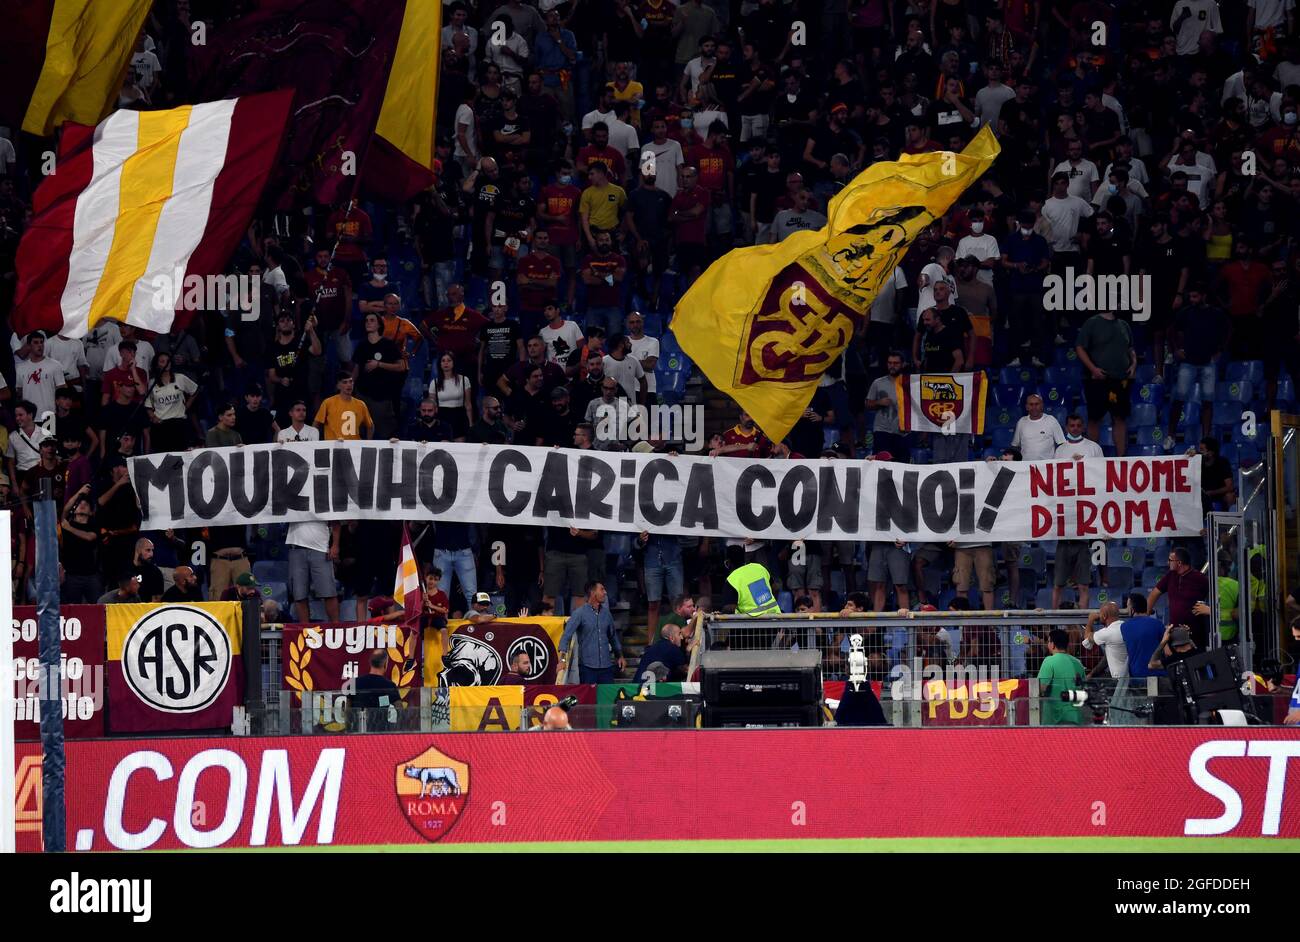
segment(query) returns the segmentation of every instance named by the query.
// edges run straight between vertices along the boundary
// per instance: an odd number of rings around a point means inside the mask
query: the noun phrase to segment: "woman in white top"
[[[154,380],[144,404],[150,419],[148,449],[154,452],[184,451],[193,445],[196,439],[190,415],[190,410],[198,389],[197,385],[189,376],[173,372],[170,353],[159,353],[154,360]]]
[[[439,359],[436,373],[428,388],[428,393],[435,403],[439,414],[454,430],[453,441],[464,441],[473,418],[472,384],[468,377],[457,371],[454,355],[444,352]]]

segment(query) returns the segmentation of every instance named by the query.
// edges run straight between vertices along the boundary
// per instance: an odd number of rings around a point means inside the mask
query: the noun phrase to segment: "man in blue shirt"
[[[1167,676],[1162,669],[1153,669],[1148,666],[1150,659],[1163,638],[1164,627],[1159,619],[1147,613],[1146,599],[1139,593],[1132,593],[1129,597],[1129,604],[1132,616],[1122,622],[1121,633],[1128,654],[1129,676],[1138,678]]]
[[[638,682],[643,682],[654,664],[658,663],[668,670],[666,680],[673,681],[684,679],[684,674],[687,663],[687,657],[680,644],[681,627],[670,623],[663,626],[661,630],[661,639],[645,648],[633,678]]]
[[[569,645],[576,633],[578,651],[579,683],[613,683],[615,679],[614,664],[621,672],[625,666],[619,635],[606,602],[606,590],[602,583],[597,581],[587,583],[585,591],[587,601],[569,616],[560,641],[560,667],[569,682],[573,679],[567,674]]]

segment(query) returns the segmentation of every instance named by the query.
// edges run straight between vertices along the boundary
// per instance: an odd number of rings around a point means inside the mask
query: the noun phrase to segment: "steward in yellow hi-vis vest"
[[[755,562],[746,562],[744,549],[739,546],[732,546],[727,549],[728,582],[737,593],[736,613],[754,616],[771,613],[780,613],[781,609],[772,590],[769,571],[762,565]]]

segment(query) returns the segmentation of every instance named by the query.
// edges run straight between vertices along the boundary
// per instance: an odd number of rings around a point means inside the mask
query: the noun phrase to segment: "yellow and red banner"
[[[18,335],[38,328],[80,339],[102,319],[113,318],[150,331],[168,332],[178,310],[208,309],[211,297],[205,280],[222,273],[246,229],[278,153],[292,98],[289,90],[159,111],[117,111],[95,128],[69,124],[61,137],[58,172],[47,177],[33,196],[34,219],[22,239],[17,256],[18,282],[12,321]],[[253,297],[254,292],[223,281],[224,294]]]
[[[235,706],[243,702],[244,678],[242,655],[242,607],[238,602],[205,602],[185,604],[113,604],[106,606],[106,624],[109,707],[109,729],[110,733],[220,729],[230,727]]]
[[[961,153],[940,152],[903,156],[899,161],[877,163],[866,169],[829,203],[827,227],[793,234],[780,243],[734,249],[711,266],[678,303],[671,326],[682,347],[718,388],[735,399],[775,442],[784,439],[809,403],[820,379],[841,355],[885,280],[890,277],[915,236],[942,216],[954,201],[987,170],[1001,149],[986,126]]]

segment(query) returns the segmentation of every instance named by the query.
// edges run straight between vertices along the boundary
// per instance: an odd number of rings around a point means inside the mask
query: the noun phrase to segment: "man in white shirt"
[[[65,337],[61,335],[45,336],[45,356],[58,362],[62,365],[69,384],[81,390],[90,370],[84,344],[80,341]],[[17,361],[26,358],[31,353],[28,344],[15,333],[10,341]]]
[[[576,374],[579,364],[580,352],[584,339],[582,331],[576,323],[565,319],[562,312],[557,304],[546,304],[545,311],[547,321],[546,326],[539,331],[539,335],[545,344],[547,360],[556,364],[565,370],[567,375],[571,377]]]
[[[1065,435],[1056,417],[1044,413],[1044,399],[1035,392],[1027,397],[1025,403],[1026,415],[1019,419],[1013,436],[1012,445],[1020,450],[1024,461],[1048,460],[1055,457],[1057,446],[1065,442]]]
[[[643,403],[647,390],[646,373],[638,359],[631,354],[631,346],[628,336],[616,333],[610,340],[610,351],[603,359],[604,374],[618,382],[632,404]]]
[[[1295,23],[1295,0],[1247,0],[1247,47],[1256,32],[1273,29],[1293,36]]]
[[[1001,252],[997,239],[985,231],[986,220],[984,211],[978,208],[971,211],[970,216],[971,234],[962,237],[959,241],[954,256],[959,259],[973,257],[979,261],[978,279],[991,286],[994,282],[992,267],[1000,262]]]
[[[639,311],[631,311],[625,323],[628,333],[628,340],[631,346],[630,355],[640,363],[646,377],[648,394],[656,393],[656,379],[654,371],[660,352],[660,344],[659,339],[644,334],[644,317]]]
[[[1200,34],[1206,30],[1219,34],[1223,34],[1223,28],[1219,13],[1218,4],[1213,0],[1178,0],[1171,14],[1170,25],[1177,38],[1177,55],[1196,55]]]
[[[122,324],[120,328],[120,337],[121,341],[129,340],[135,342],[136,348],[134,365],[140,368],[148,376],[150,372],[150,368],[155,352],[151,344],[138,335],[136,328],[128,324]],[[122,362],[119,347],[120,342],[106,350],[101,370],[106,373],[121,366]]]
[[[67,374],[61,362],[45,356],[45,334],[38,330],[28,335],[27,345],[29,352],[28,359],[15,361],[16,392],[19,398],[29,401],[36,407],[36,421],[42,420],[47,413],[52,414],[55,409],[55,393],[64,383]]]
[[[935,259],[923,268],[918,278],[918,294],[917,315],[935,306],[934,285],[941,281],[946,282],[950,287],[949,297],[957,297],[957,282],[955,276],[951,271],[955,254],[953,249],[947,246],[942,246],[936,251]]]
[[[469,75],[477,75],[477,62],[475,56],[478,49],[478,32],[474,27],[467,24],[467,8],[462,4],[457,4],[451,12],[450,21],[441,31],[441,45],[444,51],[451,51],[453,47],[453,37],[458,34],[466,35],[469,69]]]
[[[1070,180],[1065,172],[1053,176],[1053,195],[1043,203],[1041,214],[1052,226],[1051,248],[1054,254],[1078,254],[1080,249],[1077,239],[1080,221],[1093,215],[1093,207],[1087,201],[1068,192]]]
[[[13,410],[17,428],[10,434],[5,454],[7,460],[11,486],[18,487],[18,472],[24,472],[36,466],[40,461],[40,443],[50,436],[44,429],[34,423],[37,417],[35,406],[24,399],[15,405]]]
[[[277,432],[276,441],[280,443],[313,442],[320,440],[320,433],[318,429],[306,423],[307,413],[307,407],[305,402],[298,400],[293,403],[289,409],[290,425]]]
[[[1069,179],[1068,194],[1090,201],[1098,186],[1101,178],[1095,163],[1083,156],[1083,142],[1076,139],[1067,144],[1067,159],[1059,163],[1054,169],[1052,174],[1053,180],[1058,173],[1066,173]]]
[[[676,195],[678,188],[678,171],[685,163],[683,150],[679,142],[668,137],[666,120],[657,117],[652,123],[652,140],[641,147],[641,156],[644,161],[647,154],[653,155],[656,173],[656,187],[668,194],[670,198]]]
[[[685,101],[698,91],[701,81],[701,76],[707,71],[712,70],[716,63],[717,42],[712,38],[706,36],[700,40],[699,49],[700,53],[686,63],[679,87],[680,99]]]
[[[123,340],[119,321],[101,318],[87,334],[83,341],[89,370],[89,378],[93,380],[101,380],[104,370],[104,364],[111,350],[116,356],[117,346]]]
[[[337,622],[339,617],[338,593],[333,564],[338,554],[338,525],[316,520],[290,523],[285,541],[288,548],[289,578],[289,592],[297,620],[302,624],[310,621],[309,600],[313,596],[324,601],[327,622]]]
[[[1092,573],[1091,546],[1089,540],[1062,540],[1058,542],[1054,568],[1052,609],[1059,609],[1064,588],[1068,586],[1074,588],[1078,596],[1078,608],[1087,608]],[[1104,457],[1101,447],[1095,442],[1084,437],[1084,419],[1076,413],[1067,417],[1064,439],[1056,448],[1054,457],[1058,460],[1078,460]]]
[[[1015,91],[1002,82],[1002,70],[1001,63],[995,60],[985,64],[987,84],[975,94],[975,113],[981,118],[981,123],[996,129],[1002,106],[1008,101],[1016,97]]]
[[[604,122],[609,128],[618,120],[614,110],[614,93],[611,87],[607,86],[601,90],[596,108],[584,115],[581,122],[581,128],[586,143],[592,143],[592,135],[591,130],[596,123]]]
[[[812,192],[804,188],[794,194],[794,208],[784,209],[776,213],[769,231],[770,242],[779,243],[793,233],[801,231],[815,231],[824,228],[828,221],[826,216],[812,209]]]
[[[1217,175],[1217,169],[1213,158],[1208,154],[1198,150],[1194,141],[1181,137],[1175,147],[1176,153],[1167,163],[1167,172],[1171,175],[1176,172],[1181,171],[1187,175],[1187,189],[1196,196],[1199,201],[1201,210],[1207,208]]]
[[[1129,676],[1128,652],[1122,633],[1122,622],[1119,617],[1119,605],[1114,602],[1106,602],[1101,605],[1097,612],[1091,614],[1085,628],[1085,637],[1082,643],[1087,650],[1100,645],[1105,656],[1110,676],[1117,680]],[[1101,625],[1094,631],[1094,625]]]

